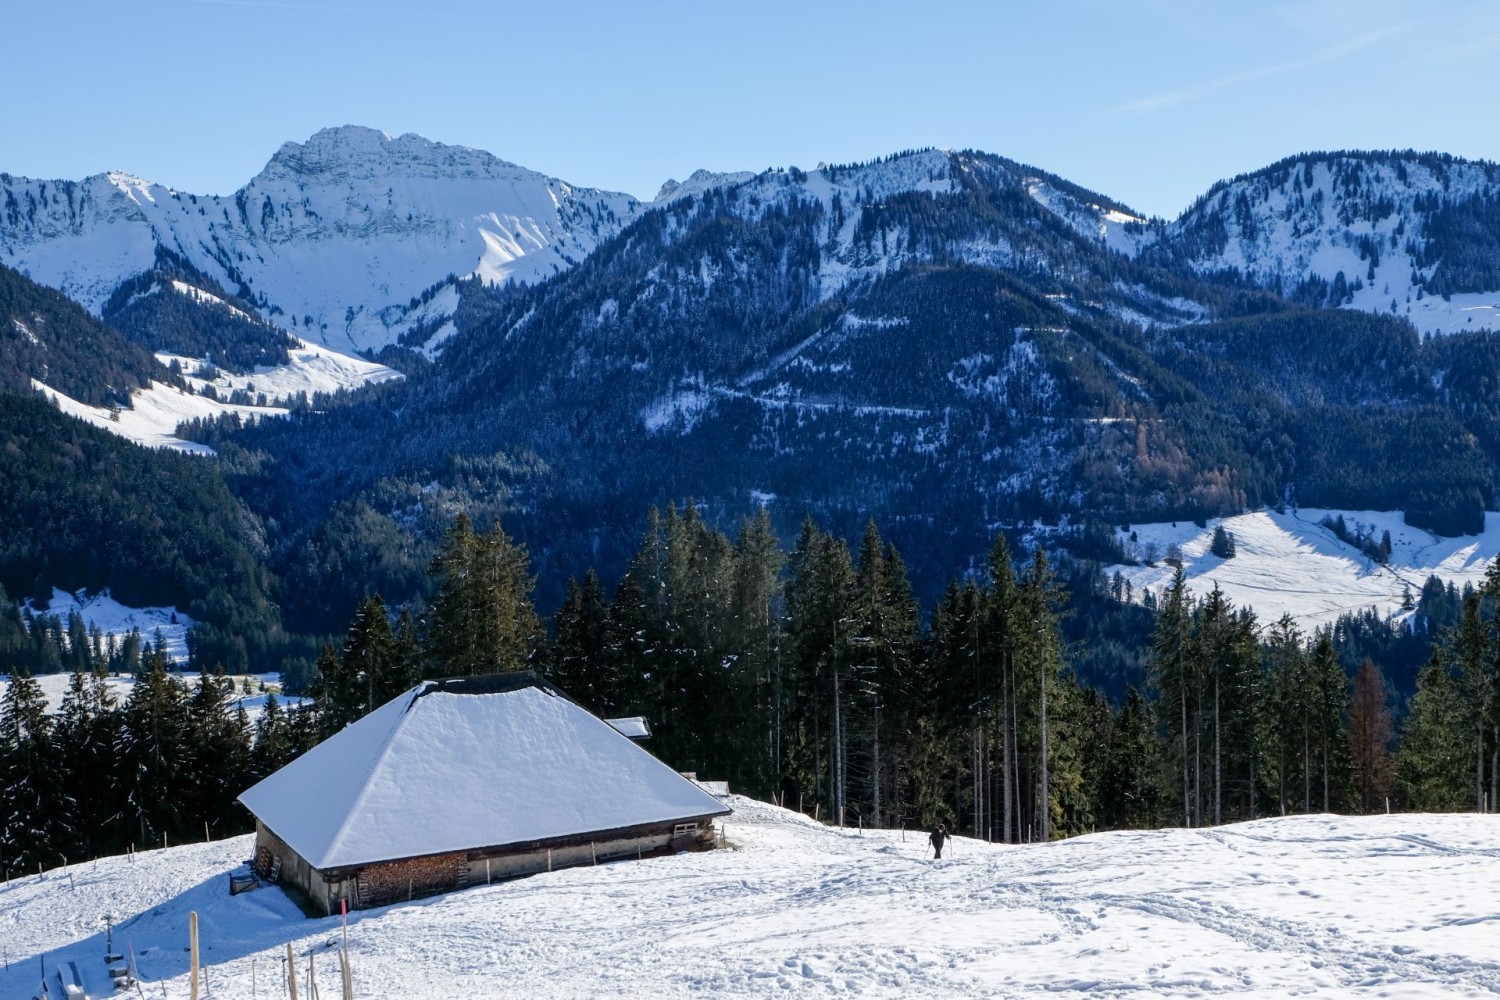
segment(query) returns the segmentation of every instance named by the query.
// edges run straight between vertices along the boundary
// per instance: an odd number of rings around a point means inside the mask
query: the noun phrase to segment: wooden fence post
[[[198,915],[195,910],[189,913],[190,961],[190,1000],[199,1000],[199,954]]]

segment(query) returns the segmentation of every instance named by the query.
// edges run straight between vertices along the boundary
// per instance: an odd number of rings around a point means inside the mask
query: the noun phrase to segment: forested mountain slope
[[[900,546],[932,557],[914,570],[928,594],[997,528],[1065,517],[1077,522],[1202,518],[1286,500],[1349,506],[1409,506],[1416,521],[1446,532],[1469,530],[1492,497],[1494,448],[1468,430],[1440,376],[1441,357],[1401,318],[1305,308],[1228,276],[1222,280],[1123,253],[1148,234],[1122,206],[1040,172],[988,154],[919,151],[851,167],[777,171],[695,193],[649,212],[571,271],[533,288],[467,289],[457,331],[429,371],[328,413],[243,432],[246,454],[306,456],[295,463],[262,463],[237,483],[274,501],[277,523],[307,525],[323,552],[327,514],[396,537],[421,521],[422,493],[499,510],[539,557],[544,581],[578,571],[586,559],[621,566],[644,508],[669,498],[695,497],[713,516],[731,518],[767,502],[785,534],[808,514],[850,536],[873,515]]]

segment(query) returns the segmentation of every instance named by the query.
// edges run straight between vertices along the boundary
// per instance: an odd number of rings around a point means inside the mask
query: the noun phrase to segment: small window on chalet
[[[691,822],[689,823],[679,823],[674,826],[673,834],[673,838],[685,836],[694,832],[698,829],[698,822]]]

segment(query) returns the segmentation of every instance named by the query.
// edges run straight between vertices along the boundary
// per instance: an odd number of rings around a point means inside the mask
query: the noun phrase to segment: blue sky
[[[1172,217],[1214,181],[1307,149],[1411,147],[1500,160],[1500,122],[1492,70],[1500,54],[1500,8],[1492,1],[1309,0],[1239,3],[1210,0],[1085,0],[814,3],[518,2],[506,0],[5,0],[0,170],[35,177],[70,177],[119,168],[195,193],[228,193],[253,176],[283,141],[301,140],[323,126],[353,123],[479,148],[570,181],[651,197],[663,181],[702,167],[727,170],[862,160],[917,146],[974,147],[1035,164],[1150,213]]]

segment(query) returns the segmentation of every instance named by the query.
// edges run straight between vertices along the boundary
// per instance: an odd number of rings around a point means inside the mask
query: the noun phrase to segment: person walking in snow
[[[940,859],[944,843],[949,839],[949,835],[946,833],[944,825],[939,824],[934,831],[930,834],[929,841],[933,848],[935,853],[935,859]]]

